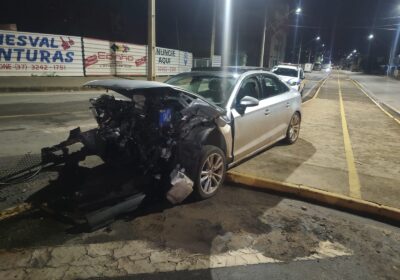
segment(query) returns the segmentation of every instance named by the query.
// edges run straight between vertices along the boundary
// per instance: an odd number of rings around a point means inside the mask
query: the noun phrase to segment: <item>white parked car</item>
[[[302,94],[305,86],[304,79],[305,79],[304,72],[302,68],[294,65],[276,65],[272,70],[272,72],[280,77],[282,81],[286,82],[290,87],[298,91]]]

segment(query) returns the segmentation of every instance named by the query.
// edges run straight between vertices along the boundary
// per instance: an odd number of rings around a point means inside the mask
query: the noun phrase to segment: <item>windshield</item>
[[[204,98],[208,101],[221,107],[225,107],[229,99],[231,92],[236,80],[234,76],[225,77],[209,74],[200,75],[198,74],[187,74],[183,75],[179,75],[170,79],[165,83],[179,87],[196,94]]]
[[[277,75],[285,76],[296,77],[298,76],[298,71],[293,69],[287,68],[277,68],[271,71]]]

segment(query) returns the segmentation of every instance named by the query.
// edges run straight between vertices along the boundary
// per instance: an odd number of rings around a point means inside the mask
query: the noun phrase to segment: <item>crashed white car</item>
[[[276,65],[272,70],[273,73],[277,75],[292,88],[298,91],[302,94],[303,94],[304,86],[305,85],[304,80],[305,78],[303,69],[300,67],[292,65]]]
[[[196,71],[176,75],[164,83],[116,79],[112,80],[101,80],[89,82],[85,86],[100,88],[116,92],[123,96],[122,100],[108,94],[90,100],[91,108],[99,127],[86,131],[81,131],[79,127],[70,131],[68,139],[56,145],[42,149],[42,166],[65,164],[64,173],[58,177],[67,179],[67,187],[53,188],[51,203],[47,194],[34,199],[35,203],[58,208],[62,205],[68,205],[71,213],[82,213],[91,228],[105,224],[119,214],[128,212],[139,207],[143,200],[154,195],[165,197],[173,204],[180,203],[191,194],[200,199],[208,198],[214,195],[222,185],[227,170],[281,140],[291,144],[298,140],[301,118],[301,98],[299,92],[290,88],[275,75],[258,68],[235,68],[218,70]],[[73,181],[76,178],[86,178],[85,172],[78,164],[88,156],[97,156],[105,163],[97,168],[103,177],[110,173],[112,178],[100,180],[105,184],[98,184],[91,180],[87,180],[89,185]],[[74,146],[80,147],[76,152]],[[65,185],[60,178],[60,184]]]

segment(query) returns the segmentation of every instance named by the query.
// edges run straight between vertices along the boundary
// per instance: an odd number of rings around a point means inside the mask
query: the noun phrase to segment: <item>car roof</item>
[[[290,69],[297,70],[301,69],[297,66],[291,65],[278,65],[273,68],[285,68]]]
[[[229,66],[225,67],[198,67],[192,68],[192,72],[208,72],[212,73],[217,72],[231,73],[233,74],[237,73],[238,74],[242,74],[249,71],[258,71],[256,70],[263,71],[268,71],[268,69],[267,68],[252,66]]]

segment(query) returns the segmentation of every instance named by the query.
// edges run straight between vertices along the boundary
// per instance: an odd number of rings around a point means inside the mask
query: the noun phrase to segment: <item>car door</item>
[[[268,145],[277,141],[285,136],[292,113],[293,94],[287,86],[277,78],[271,75],[265,74],[261,74],[261,81],[263,93],[263,100],[260,102],[261,104],[269,114],[269,121],[271,124],[270,129],[267,133],[269,137],[266,137],[267,142],[264,145]]]
[[[254,75],[248,77],[244,80],[242,82],[232,106],[232,110],[231,110],[234,123],[234,140],[233,153],[235,161],[240,160],[263,146],[266,141],[266,133],[269,129],[269,114],[265,110],[265,106],[262,102],[258,105],[253,107],[248,107],[243,111],[239,104],[241,99],[246,96],[250,96],[259,100],[262,99],[262,91],[258,75]]]

